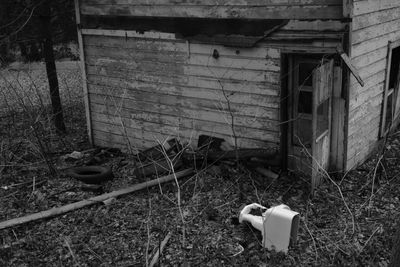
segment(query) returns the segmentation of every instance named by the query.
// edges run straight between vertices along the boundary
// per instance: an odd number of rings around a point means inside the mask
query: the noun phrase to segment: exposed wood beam
[[[337,46],[337,51],[340,56],[353,75],[361,86],[364,87],[365,84],[359,73],[359,72],[356,68],[352,63],[351,60],[343,50],[343,48],[339,46],[338,48]]]

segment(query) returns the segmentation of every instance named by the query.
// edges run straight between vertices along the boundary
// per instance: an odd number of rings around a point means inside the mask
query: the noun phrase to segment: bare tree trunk
[[[45,60],[46,66],[46,70],[48,78],[50,91],[51,100],[53,115],[53,121],[55,125],[56,130],[60,133],[65,133],[66,131],[64,121],[62,108],[59,91],[59,87],[54,57],[53,50],[53,46],[51,28],[51,18],[50,1],[45,1],[41,6],[39,11],[42,31],[43,45],[43,55]]]
[[[400,220],[397,225],[397,231],[394,238],[393,243],[392,253],[389,265],[387,266],[390,267],[395,267],[400,266]]]

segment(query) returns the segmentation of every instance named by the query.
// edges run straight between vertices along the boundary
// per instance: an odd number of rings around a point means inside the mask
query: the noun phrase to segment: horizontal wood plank
[[[398,31],[400,27],[400,14],[396,19],[383,23],[378,24],[365,28],[359,30],[353,31],[352,38],[352,42],[353,44],[357,44],[368,40],[376,38],[377,36],[381,36],[381,35],[393,32]],[[399,11],[400,13],[400,8]]]
[[[258,6],[262,7],[269,6],[317,6],[315,5],[327,6],[332,5],[336,6],[342,4],[342,0],[82,0],[83,3],[94,5],[105,5],[109,4],[122,5],[146,5],[155,6],[159,5],[164,6],[173,6],[177,5],[196,6],[245,6],[243,7],[252,6]]]
[[[91,93],[110,94],[107,92],[111,92],[116,96],[126,95],[127,97],[139,94],[145,99],[156,99],[155,95],[168,98],[174,97],[178,101],[185,99],[195,101],[196,99],[200,101],[204,100],[208,100],[220,102],[226,102],[228,101],[232,104],[239,104],[258,107],[275,108],[279,108],[279,96],[252,94],[219,90],[212,90],[201,88],[182,87],[161,85],[156,83],[154,84],[135,82],[131,83],[121,82],[121,80],[110,77],[108,82],[103,79],[96,79],[92,75],[88,81],[91,87],[90,90]],[[225,94],[228,98],[228,100],[226,99]]]
[[[186,55],[190,52],[190,54],[199,54],[211,56],[214,50],[217,49],[219,54],[221,57],[250,58],[261,59],[259,58],[272,59],[280,59],[280,53],[279,49],[275,48],[262,47],[244,48],[227,47],[219,45],[192,43],[187,44],[185,40],[173,39],[157,39],[159,38],[152,39],[147,36],[147,34],[156,34],[151,32],[146,32],[139,35],[135,38],[124,38],[125,34],[120,37],[110,36],[88,35],[84,36],[85,46],[93,46],[109,48],[132,49],[136,51],[151,51],[156,52],[158,51],[163,53],[168,52],[173,52],[175,53],[180,52]]]
[[[116,134],[99,130],[93,131],[94,141],[96,145],[107,147],[118,147],[125,151],[130,152],[128,146],[131,148],[133,153],[157,145],[157,140],[149,141],[132,137],[131,136]],[[276,144],[272,144],[267,142],[238,138],[237,141],[239,147],[244,148],[270,148],[272,147],[277,148]],[[181,136],[177,136],[181,142],[186,142],[195,147],[197,146],[198,137],[194,136],[189,137]],[[217,137],[222,138],[232,146],[234,142],[230,137],[217,134],[214,136]],[[160,141],[168,140],[174,136],[168,136]],[[200,134],[206,134],[205,132]]]
[[[378,91],[382,89],[382,85],[385,81],[385,70],[383,70],[371,76],[366,79],[366,86],[362,87],[359,85],[355,85],[356,81],[355,79],[351,79],[351,81],[354,86],[353,85],[354,90],[350,93],[350,97],[356,102],[357,102],[358,97],[363,95],[366,92],[372,90]],[[357,106],[359,105],[352,104],[349,106]],[[360,104],[359,100],[357,104]]]
[[[122,48],[108,49],[90,46],[86,48],[87,59],[86,62],[90,65],[115,64],[113,65],[124,64],[131,68],[136,66],[151,65],[151,68],[157,67],[161,68],[168,64],[194,66],[194,67],[199,66],[211,68],[222,68],[226,70],[241,70],[245,69],[247,70],[264,71],[279,72],[280,68],[280,60],[276,59],[257,58],[229,57],[220,56],[217,60],[210,55],[196,54],[192,54],[189,56],[185,53],[168,53],[149,51],[130,50]]]
[[[389,41],[393,41],[398,40],[400,39],[400,31],[396,30],[395,31],[387,33],[385,33],[381,32],[381,34],[372,39],[367,40],[363,42],[356,44],[353,45],[352,52],[352,57],[357,57],[363,55],[367,57],[369,53],[386,46],[387,47]]]
[[[158,111],[161,114],[163,109],[172,108],[178,113],[184,108],[190,109],[194,112],[201,110],[226,113],[232,112],[233,116],[244,116],[256,119],[262,117],[268,120],[272,120],[277,117],[278,110],[269,108],[231,103],[230,111],[226,102],[221,102],[204,100],[194,103],[190,101],[177,101],[172,97],[166,100],[160,100],[160,97],[149,100],[144,99],[140,95],[136,98],[133,96],[129,96],[122,94],[117,96],[110,92],[104,92],[103,94],[93,93],[89,89],[91,100],[95,103],[103,104],[109,102],[115,105],[114,103],[122,104],[126,101],[132,105],[145,111],[152,107],[154,111]]]
[[[115,77],[123,77],[129,75],[130,78],[137,79],[148,79],[154,81],[174,82],[175,81],[187,84],[191,77],[199,77],[205,79],[210,79],[224,82],[228,81],[233,82],[259,82],[257,83],[265,82],[269,84],[280,84],[280,73],[249,70],[235,70],[213,69],[212,67],[202,66],[188,66],[170,65],[169,68],[160,70],[154,69],[154,71],[148,70],[143,70],[125,67],[123,64],[114,65],[110,64],[106,64],[102,65],[86,65],[88,73],[91,73]],[[136,67],[138,68],[145,67],[141,65]]]
[[[373,64],[380,61],[384,59],[386,59],[388,50],[387,46],[385,46],[378,48],[368,53],[368,55],[362,55],[355,57],[352,58],[352,63],[353,63],[355,67],[360,68]]]
[[[91,83],[101,85],[107,85],[112,87],[131,88],[135,88],[147,90],[147,89],[154,88],[154,90],[166,91],[172,94],[193,95],[200,95],[207,92],[212,95],[216,94],[220,95],[222,92],[221,84],[214,79],[195,77],[189,77],[189,79],[185,80],[188,83],[181,83],[178,81],[174,83],[170,83],[162,79],[156,80],[145,77],[136,79],[134,77],[106,76],[93,73],[89,75],[88,79]],[[237,93],[242,94],[247,94],[267,96],[278,96],[280,92],[280,87],[277,85],[265,83],[246,82],[224,81],[222,83],[223,88],[228,95],[233,95]]]
[[[379,12],[374,12],[356,16],[353,19],[352,25],[353,31],[355,31],[372,26],[384,23],[398,19],[399,14],[400,10],[400,5],[399,7],[387,9]]]
[[[290,20],[287,24],[280,29],[281,30],[303,31],[310,31],[317,32],[321,31],[328,32],[332,31],[335,32],[344,32],[346,28],[347,23],[341,21],[331,20],[314,20],[310,21],[300,20]]]
[[[128,136],[136,139],[137,140],[143,140],[149,142],[160,140],[161,141],[176,137],[186,141],[190,139],[197,140],[199,135],[201,134],[223,138],[232,144],[235,142],[231,142],[234,138],[229,125],[224,128],[217,126],[214,128],[206,127],[202,124],[191,123],[190,127],[186,127],[184,123],[175,125],[169,125],[144,122],[123,118],[110,118],[102,114],[93,113],[93,131],[102,131],[107,132],[124,137]],[[237,138],[243,141],[251,142],[271,146],[277,146],[277,142],[271,142],[267,137],[263,137],[264,141],[258,138],[254,138],[255,134],[252,134],[244,137],[243,134],[239,129],[239,134],[237,134]]]
[[[358,123],[362,123],[366,121],[371,117],[377,116],[380,117],[380,109],[382,102],[382,93],[375,94],[371,92],[371,96],[367,97],[368,102],[366,105],[363,101],[363,105],[358,105],[357,107],[353,107],[350,113],[349,118],[349,128],[353,128],[356,132],[358,127]],[[371,111],[371,114],[367,114],[370,113]],[[364,117],[367,116],[367,118]],[[377,114],[372,114],[375,113]]]
[[[361,105],[363,105],[367,102],[372,101],[370,100],[378,96],[382,97],[383,87],[384,83],[380,83],[366,91],[356,96],[350,104],[349,106],[349,110],[351,111],[357,107]],[[373,113],[369,114],[366,114],[366,116],[373,115]],[[381,105],[383,103],[379,102],[381,103],[377,103],[377,105]]]
[[[261,53],[256,50],[261,48],[266,49],[267,53],[266,58],[280,58],[280,52],[289,53],[324,53],[329,54],[336,53],[337,46],[341,43],[343,35],[336,33],[333,35],[324,33],[321,37],[318,33],[297,34],[301,41],[294,39],[290,39],[294,32],[284,32],[278,31],[276,38],[269,37],[268,40],[265,39],[258,42],[255,48],[249,48],[227,47],[218,45],[218,50],[221,55],[227,56],[232,55],[248,57],[252,57],[251,52],[256,51],[256,58]],[[182,43],[186,40],[180,40],[176,38],[175,34],[169,34],[157,32],[145,32],[141,33],[129,31],[124,31],[92,29],[82,29],[85,38],[96,37],[106,38],[106,40],[99,40],[98,45],[108,47],[107,37],[119,38],[128,42],[117,45],[123,47],[130,48],[129,41],[131,39],[142,41],[148,41],[177,42]],[[216,46],[208,43],[194,42],[186,42],[186,53],[201,53],[210,54]],[[90,45],[97,43],[87,43]]]
[[[167,136],[176,136],[180,134],[184,136],[197,136],[199,132],[209,133],[207,135],[215,135],[216,133],[233,138],[233,134],[231,126],[228,124],[222,125],[222,124],[193,120],[186,120],[181,118],[174,124],[169,124],[168,118],[163,117],[157,122],[151,122],[122,117],[115,117],[93,112],[92,114],[93,122],[100,122],[110,124],[109,128],[105,128],[101,126],[98,127],[106,131],[114,131],[120,134],[124,127],[129,128],[129,134],[137,138],[143,138],[147,140],[155,140],[154,137],[163,139]],[[235,133],[237,137],[274,143],[277,143],[278,139],[276,134],[268,132],[267,133],[255,130],[245,129],[238,126],[235,129]],[[114,126],[115,129],[109,129]],[[122,127],[121,121],[124,123]]]
[[[400,1],[394,0],[355,0],[353,6],[354,4],[353,12],[353,16],[359,16],[357,15],[367,14],[379,11],[396,8],[396,7],[400,7]]]
[[[264,1],[259,2],[247,1],[242,1],[238,3],[226,1],[220,1],[220,5],[212,1],[199,2],[197,1],[183,1],[179,3],[176,1],[170,1],[149,3],[148,1],[106,1],[100,2],[94,1],[82,0],[80,5],[81,13],[85,15],[102,15],[125,16],[133,16],[144,17],[148,16],[155,17],[182,17],[205,18],[226,18],[269,19],[343,19],[342,1],[336,0],[326,0],[316,1],[312,0],[290,1]]]
[[[159,109],[157,105],[147,104],[148,108],[143,108],[139,105],[131,105],[138,103],[125,98],[123,102],[116,102],[119,100],[105,102],[110,99],[105,99],[101,97],[93,97],[91,103],[95,112],[116,117],[122,114],[124,117],[151,122],[157,122],[163,120],[170,122],[169,125],[174,125],[178,122],[180,117],[190,120],[205,121],[222,124],[222,125],[231,124],[231,116],[229,112],[206,110],[193,110],[185,108],[176,108],[168,106]],[[269,132],[279,132],[279,122],[266,119],[267,118],[253,118],[245,116],[237,115],[234,118],[234,124],[239,127],[243,127],[251,129],[258,129]],[[176,114],[180,112],[179,116]]]
[[[358,67],[358,70],[364,80],[368,80],[374,84],[376,84],[376,80],[369,79],[372,77],[372,76],[385,70],[386,68],[386,58],[384,58],[380,60],[372,63],[368,65]],[[356,84],[356,82],[353,78],[349,81],[352,86]],[[368,84],[367,84],[363,86],[365,87],[363,88],[367,88]]]

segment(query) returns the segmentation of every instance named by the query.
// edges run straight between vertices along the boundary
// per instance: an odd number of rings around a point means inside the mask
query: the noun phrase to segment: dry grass
[[[46,108],[50,103],[49,89],[44,64],[39,62],[29,64],[15,63],[4,69],[0,69],[0,111],[1,116],[10,115],[22,111],[34,111],[39,112]],[[65,107],[70,107],[76,105],[82,105],[83,102],[81,89],[82,85],[81,74],[79,68],[79,63],[76,61],[63,61],[56,64],[58,75],[61,99]]]
[[[271,181],[246,168],[233,168],[226,165],[215,166],[177,184],[171,183],[123,197],[109,206],[98,205],[80,210],[55,218],[0,231],[0,266],[142,266],[150,261],[167,233],[171,231],[171,237],[160,256],[161,266],[178,266],[184,263],[196,266],[385,266],[390,254],[391,242],[396,220],[400,214],[400,182],[399,175],[400,143],[397,134],[389,139],[383,176],[375,175],[377,162],[382,160],[379,155],[366,163],[358,170],[349,173],[344,177],[331,178],[334,183],[327,182],[317,190],[314,199],[309,196],[310,181],[304,177],[287,176]],[[59,170],[67,166],[59,157],[74,150],[83,150],[88,147],[82,97],[80,72],[76,62],[59,62],[57,66],[68,135],[59,137],[54,132],[48,110],[48,87],[43,65],[38,64],[15,66],[0,71],[0,79],[2,116],[0,132],[0,220],[5,220],[91,197],[95,193],[79,190],[79,183],[61,175],[58,179],[50,174],[48,164]],[[235,221],[242,206],[256,201],[266,207],[284,203],[301,214],[298,242],[284,255],[267,251],[260,246],[260,235],[247,226],[236,225]],[[130,155],[118,155],[104,159],[104,164],[113,167],[116,178],[104,187],[109,191],[140,182],[142,178],[134,177],[135,158]],[[355,217],[350,218],[348,208]],[[35,127],[36,136],[31,127]]]
[[[69,136],[58,136],[55,131],[52,122],[48,84],[44,63],[35,63],[29,64],[15,63],[4,69],[0,69],[0,133],[1,139],[0,152],[0,178],[9,180],[13,177],[19,181],[25,179],[21,177],[14,177],[17,171],[23,169],[28,170],[41,170],[45,161],[45,168],[51,172],[53,161],[52,156],[64,153],[80,146],[79,142],[86,142],[85,129],[84,111],[81,86],[82,82],[78,62],[71,61],[57,62],[58,75],[66,125],[69,132]]]

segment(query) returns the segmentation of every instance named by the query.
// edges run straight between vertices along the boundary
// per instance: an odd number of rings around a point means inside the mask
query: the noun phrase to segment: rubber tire
[[[74,178],[88,184],[99,184],[105,181],[110,180],[113,178],[113,174],[111,168],[107,167],[99,166],[84,166],[80,167],[75,167],[68,170],[68,174]]]

